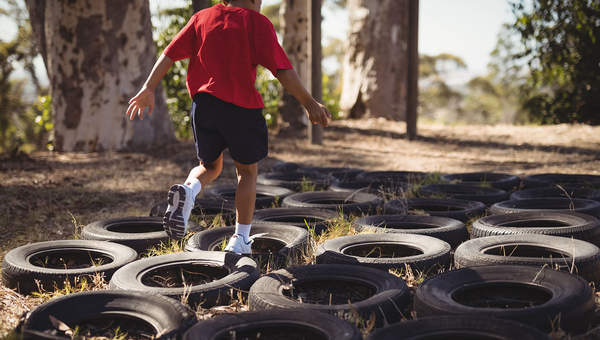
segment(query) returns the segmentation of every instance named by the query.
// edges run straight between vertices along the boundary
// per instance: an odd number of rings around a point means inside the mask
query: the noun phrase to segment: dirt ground
[[[418,140],[408,141],[405,135],[405,124],[379,119],[334,121],[324,132],[324,144],[320,146],[309,145],[304,137],[296,134],[271,132],[269,157],[260,163],[260,171],[268,171],[277,161],[289,161],[308,166],[329,166],[361,168],[367,170],[407,170],[448,173],[482,171],[505,172],[520,175],[539,173],[561,173],[600,174],[600,128],[583,125],[529,126],[482,126],[466,125],[450,126],[420,123]],[[26,156],[0,160],[0,260],[8,250],[25,243],[45,240],[71,238],[77,228],[97,220],[115,217],[147,215],[154,203],[166,199],[166,192],[171,184],[183,181],[197,161],[193,142],[182,142],[177,144],[161,146],[145,153],[55,153],[41,152]],[[30,308],[14,293],[0,286],[0,338],[15,326],[20,314]],[[226,155],[224,171],[218,183],[235,183],[235,172],[232,160]]]

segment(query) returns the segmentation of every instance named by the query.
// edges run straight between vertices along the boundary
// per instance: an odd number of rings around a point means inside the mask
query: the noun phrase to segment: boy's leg
[[[217,159],[209,163],[200,162],[200,165],[191,170],[186,180],[184,185],[178,184],[172,186],[169,191],[168,198],[168,207],[163,219],[163,226],[169,237],[176,239],[180,239],[184,237],[188,229],[188,220],[194,205],[195,198],[203,186],[210,183],[220,175],[222,168],[222,152]]]
[[[251,253],[251,249],[250,244],[252,243],[249,237],[251,226],[251,222],[253,217],[256,197],[256,184],[258,168],[257,163],[248,164],[244,164],[234,161],[236,168],[238,183],[235,199],[236,213],[236,217],[237,221],[234,235],[230,240],[225,250],[241,254],[247,254]]]

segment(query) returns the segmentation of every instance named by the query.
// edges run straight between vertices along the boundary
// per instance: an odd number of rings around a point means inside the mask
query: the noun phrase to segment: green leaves
[[[518,34],[524,47],[523,53],[514,54],[512,58],[525,60],[529,66],[532,79],[521,89],[525,95],[522,104],[534,120],[543,123],[569,123],[578,122],[596,125],[600,123],[600,77],[597,76],[600,70],[600,32],[600,2],[593,0],[534,0],[530,9],[521,2],[513,1],[512,8],[516,18],[511,30]]]

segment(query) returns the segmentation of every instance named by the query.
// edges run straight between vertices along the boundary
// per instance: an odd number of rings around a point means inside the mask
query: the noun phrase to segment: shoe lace
[[[251,245],[257,237],[258,238],[259,238],[263,236],[267,235],[267,233],[257,233],[259,234],[255,234],[249,237],[248,238],[247,243],[245,239],[244,241],[247,245]]]

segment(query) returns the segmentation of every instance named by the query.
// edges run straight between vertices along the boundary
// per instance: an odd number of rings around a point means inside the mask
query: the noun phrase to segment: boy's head
[[[233,6],[246,8],[254,10],[258,12],[260,12],[261,7],[262,3],[262,0],[223,0],[224,4],[228,6]]]

